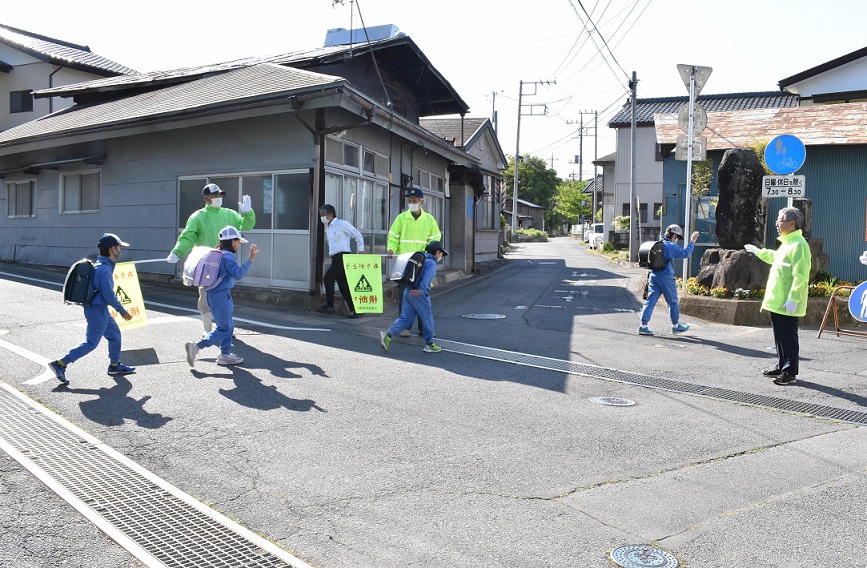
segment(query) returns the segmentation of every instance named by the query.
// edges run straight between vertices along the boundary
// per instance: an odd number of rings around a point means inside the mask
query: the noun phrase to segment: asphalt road
[[[796,386],[776,387],[760,373],[774,362],[771,329],[726,326],[684,317],[693,326],[688,335],[671,337],[664,303],[651,321],[656,337],[637,337],[638,287],[646,271],[620,267],[592,254],[571,239],[519,244],[501,270],[434,289],[436,335],[453,350],[425,355],[419,343],[395,342],[387,354],[379,346],[377,333],[393,320],[395,312],[353,320],[243,302],[236,306],[236,353],[246,359],[240,367],[218,367],[213,347],[192,370],[185,362],[183,344],[200,334],[201,324],[191,316],[196,296],[184,290],[143,287],[150,325],[124,334],[124,362],[139,368],[127,381],[105,376],[106,344],[68,369],[71,385],[24,384],[46,370],[17,347],[47,359],[58,357],[83,337],[81,308],[61,305],[59,284],[64,275],[21,265],[0,265],[0,379],[50,408],[148,470],[317,567],[606,567],[613,547],[648,544],[671,552],[691,567],[772,566],[866,566],[862,547],[867,523],[867,439],[863,426],[522,365],[521,353],[755,394],[863,411],[867,405],[867,363],[863,341],[802,330],[802,379]],[[4,453],[0,452],[0,567],[141,565]],[[596,396],[634,400],[632,407],[595,404]],[[500,358],[469,356],[475,346],[503,350]]]

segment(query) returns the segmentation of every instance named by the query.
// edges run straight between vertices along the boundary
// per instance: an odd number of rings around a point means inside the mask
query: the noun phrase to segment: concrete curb
[[[720,299],[702,296],[683,295],[678,298],[681,313],[718,323],[743,326],[770,326],[770,315],[766,312],[760,311],[762,301],[748,300]],[[829,298],[809,298],[806,316],[800,318],[801,325],[820,327],[829,302]],[[846,304],[838,301],[837,312],[840,325],[845,328],[849,328],[864,325],[852,317]],[[825,327],[832,331],[834,324],[832,312]]]

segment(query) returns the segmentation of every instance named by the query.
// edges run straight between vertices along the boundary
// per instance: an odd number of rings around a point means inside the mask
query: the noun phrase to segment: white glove
[[[755,255],[759,249],[755,246],[751,244],[746,244],[744,247],[745,250],[750,253]]]
[[[251,201],[251,197],[248,195],[244,195],[242,202],[238,202],[239,208],[239,212],[244,213],[250,211],[252,208]]]
[[[170,253],[166,259],[166,262],[173,264],[176,264],[179,260],[179,259],[178,255],[174,253]]]
[[[789,299],[785,302],[784,307],[787,313],[791,314],[796,312],[797,308],[797,303]]]
[[[865,252],[859,257],[860,262],[865,265],[867,265],[867,251],[863,251]]]

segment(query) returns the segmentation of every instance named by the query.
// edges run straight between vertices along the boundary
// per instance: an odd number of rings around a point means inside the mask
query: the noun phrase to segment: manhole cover
[[[661,549],[646,546],[636,545],[622,546],[615,549],[610,554],[611,560],[619,566],[626,568],[678,568],[680,564],[679,560],[673,555]]]
[[[460,317],[471,319],[482,319],[480,320],[489,319],[501,319],[507,316],[500,314],[465,314]],[[518,307],[517,309],[522,307]]]
[[[631,406],[637,404],[633,400],[615,397],[605,396],[591,397],[589,401],[599,404],[613,406]]]

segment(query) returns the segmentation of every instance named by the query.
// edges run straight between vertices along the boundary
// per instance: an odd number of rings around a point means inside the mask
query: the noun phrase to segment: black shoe
[[[787,372],[781,372],[773,381],[774,384],[783,386],[788,385],[794,384],[796,381],[796,377],[793,375],[791,375]]]
[[[778,376],[784,371],[780,371],[782,370],[776,368],[772,368],[762,372],[764,376],[774,377]]]
[[[332,314],[335,312],[334,308],[325,304],[316,310],[317,312],[327,314]]]
[[[356,319],[358,318],[358,314],[355,312],[349,312],[346,317],[350,319]]]

